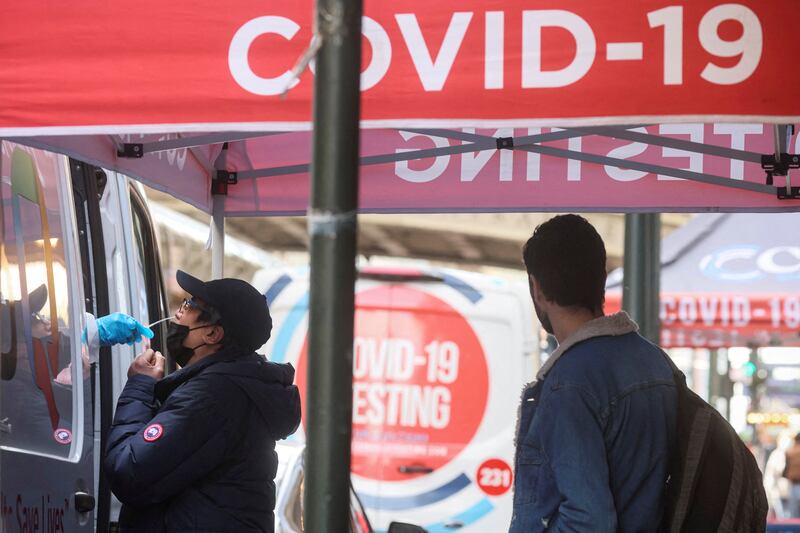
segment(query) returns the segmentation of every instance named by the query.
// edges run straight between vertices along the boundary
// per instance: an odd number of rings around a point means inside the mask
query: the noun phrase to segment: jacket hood
[[[220,374],[234,382],[240,389],[244,391],[256,407],[273,440],[284,439],[296,431],[301,421],[301,407],[299,389],[293,384],[295,371],[291,364],[280,364],[266,361],[264,357],[254,352],[244,352],[237,348],[229,347],[195,364],[190,365],[171,374],[157,383],[155,389],[155,396],[162,402],[182,383],[201,373]]]
[[[299,389],[293,384],[295,371],[291,364],[280,364],[266,361],[263,357],[254,352],[246,356],[213,365],[207,372],[225,375],[244,391],[256,407],[263,421],[274,440],[284,439],[296,431],[301,421],[301,407]]]

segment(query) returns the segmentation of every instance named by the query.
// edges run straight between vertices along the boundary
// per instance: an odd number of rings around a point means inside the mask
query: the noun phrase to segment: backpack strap
[[[676,434],[672,436],[672,449],[668,467],[669,477],[664,492],[664,519],[660,530],[665,533],[680,533],[689,509],[699,464],[702,457],[702,450],[706,435],[701,429],[708,423],[709,412],[703,416],[695,417],[689,432],[690,440],[687,447],[687,455],[682,462],[678,433],[678,420],[676,420]],[[675,364],[664,350],[659,349],[671,370],[676,388],[676,417],[680,417],[680,406],[689,395],[689,391],[685,375]]]
[[[677,498],[674,504],[674,510],[672,518],[672,533],[678,533],[682,530],[694,493],[694,489],[701,470],[700,466],[703,459],[706,441],[708,437],[708,430],[711,417],[711,411],[704,409],[700,409],[696,413],[691,426],[689,439],[683,464],[678,461],[677,439],[671,462],[675,461],[674,469],[683,468],[678,477],[681,486],[676,487],[677,491]]]

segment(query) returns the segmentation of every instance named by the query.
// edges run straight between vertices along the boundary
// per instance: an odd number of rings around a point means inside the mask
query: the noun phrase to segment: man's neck
[[[221,345],[217,344],[213,345],[205,345],[198,348],[194,350],[194,354],[188,361],[186,366],[188,366],[198,362],[216,353],[221,349]]]
[[[604,315],[601,313],[595,313],[583,308],[578,309],[570,308],[558,308],[551,311],[549,315],[554,331],[553,333],[560,345],[563,342],[579,329],[587,322]]]

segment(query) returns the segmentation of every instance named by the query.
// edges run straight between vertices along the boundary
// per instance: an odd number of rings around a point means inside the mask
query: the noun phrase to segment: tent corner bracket
[[[795,187],[791,185],[791,181],[789,175],[789,169],[800,169],[800,156],[796,154],[778,153],[780,154],[769,154],[761,156],[761,165],[766,173],[766,184],[772,186],[774,181],[774,176],[786,176],[786,187],[777,187],[777,198],[781,200],[789,200],[800,199],[800,187]]]
[[[217,169],[211,182],[211,193],[214,195],[228,195],[228,186],[237,184],[238,180],[237,173]]]
[[[142,143],[122,143],[118,148],[117,152],[117,156],[123,158],[142,158],[144,154],[144,148]]]
[[[795,200],[800,199],[800,186],[789,186],[785,187],[777,187],[777,198],[780,200]]]
[[[503,149],[514,149],[514,137],[500,137],[496,139],[496,145],[498,150]]]

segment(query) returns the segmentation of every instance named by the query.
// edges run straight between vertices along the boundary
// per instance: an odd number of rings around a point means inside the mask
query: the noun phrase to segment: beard
[[[550,335],[554,335],[553,328],[552,324],[547,313],[542,310],[534,299],[533,303],[536,314],[544,330]]]

